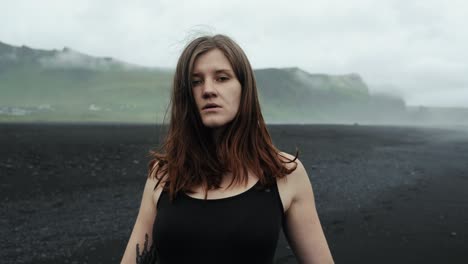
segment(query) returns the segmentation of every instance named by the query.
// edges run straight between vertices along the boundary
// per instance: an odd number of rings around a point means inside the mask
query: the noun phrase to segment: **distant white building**
[[[100,111],[101,109],[102,108],[95,105],[96,104],[91,104],[88,109],[88,110],[93,111]]]
[[[49,104],[42,104],[38,106],[37,109],[40,110],[54,110],[54,108]]]

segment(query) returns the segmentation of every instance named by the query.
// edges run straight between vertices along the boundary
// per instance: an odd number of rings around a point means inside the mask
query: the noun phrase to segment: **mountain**
[[[110,57],[94,57],[66,47],[60,50],[48,50],[34,49],[26,46],[16,47],[0,42],[0,121],[34,121],[129,122],[162,123],[168,106],[174,69],[144,67],[124,62]],[[312,74],[298,68],[269,68],[254,70],[263,114],[268,123],[323,123],[392,122],[407,120],[407,110],[404,100],[398,97],[381,94],[370,94],[368,86],[357,73],[342,75]],[[414,110],[411,116],[415,117]]]
[[[0,42],[0,120],[26,121],[102,121],[155,122],[163,117],[163,111],[167,103],[172,75],[172,71],[167,69],[143,67],[130,64],[108,57],[94,57],[66,48],[59,50],[37,50],[25,46],[14,47]]]
[[[301,120],[310,120],[323,121],[330,120],[334,115],[338,115],[343,109],[351,107],[360,107],[367,104],[370,98],[368,88],[362,79],[358,74],[341,75],[311,74],[298,68],[286,68],[278,69],[270,68],[268,69],[255,70],[255,74],[259,90],[261,102],[265,105],[271,105],[275,106],[265,111],[268,113],[273,111],[274,115],[287,120],[295,120],[295,122],[301,122]],[[282,114],[284,108],[289,108],[293,111],[287,111]]]
[[[2,72],[16,67],[33,66],[52,69],[85,69],[97,71],[119,70],[138,69],[144,69],[146,68],[116,60],[110,57],[95,57],[81,53],[65,46],[62,50],[47,50],[33,49],[24,45],[20,47],[11,46],[0,41],[0,72]]]

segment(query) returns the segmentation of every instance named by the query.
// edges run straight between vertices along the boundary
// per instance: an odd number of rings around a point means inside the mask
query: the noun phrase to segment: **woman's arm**
[[[125,251],[121,261],[122,264],[134,264],[153,263],[156,256],[153,247],[153,240],[152,233],[153,225],[157,212],[155,202],[153,198],[154,193],[158,198],[162,190],[161,183],[156,190],[156,194],[153,190],[157,180],[148,178],[145,185],[142,199],[138,215],[132,232]],[[138,251],[138,260],[137,257],[137,249]]]
[[[315,201],[312,186],[304,167],[301,162],[297,159],[298,165],[295,171],[288,175],[287,178],[289,187],[293,189],[293,196],[291,204],[285,215],[285,222],[283,228],[286,237],[299,263],[313,264],[334,263],[333,259],[324,234],[322,228],[315,205]]]

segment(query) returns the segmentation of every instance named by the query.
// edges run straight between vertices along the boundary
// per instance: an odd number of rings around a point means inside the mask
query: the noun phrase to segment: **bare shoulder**
[[[280,156],[287,158],[288,159],[285,159],[283,158],[284,161],[290,160],[294,160],[294,159],[295,157],[295,156],[286,152],[279,152]],[[291,163],[287,163],[288,165],[292,165],[293,167],[294,163],[292,161]],[[299,162],[299,159],[296,159],[295,161]]]
[[[285,163],[286,168],[292,168],[296,167],[297,168],[288,175],[281,179],[277,179],[278,187],[281,196],[284,204],[284,207],[287,211],[291,204],[295,201],[299,199],[304,191],[304,187],[311,186],[310,180],[304,167],[302,163],[299,159],[296,159],[295,162]],[[289,160],[294,160],[295,156],[285,152],[278,153]]]
[[[282,159],[285,161],[285,165],[288,169],[296,167],[296,169],[290,174],[285,177],[286,178],[290,179],[291,178],[297,178],[297,176],[293,176],[299,174],[303,174],[305,171],[304,167],[302,163],[298,158],[294,160],[295,157],[295,156],[285,152],[279,152],[279,154],[288,159]],[[293,160],[295,161],[293,162],[288,162],[288,160]]]
[[[159,172],[157,178],[155,174],[158,164],[159,163],[155,163],[153,167],[153,172],[147,179],[146,184],[148,188],[151,188],[153,205],[156,206],[158,200],[162,192],[167,175],[163,175]],[[159,181],[159,184],[156,188],[156,185]],[[159,179],[161,179],[160,183]]]
[[[334,263],[316,210],[314,195],[311,182],[302,162],[296,160],[297,168],[284,178],[288,178],[287,185],[288,191],[286,194],[290,195],[285,213],[285,223],[283,231],[296,257],[300,263]],[[285,154],[289,158],[293,156]]]
[[[309,176],[302,162],[298,159],[296,159],[297,166],[295,170],[285,177],[285,179],[287,182],[288,189],[290,193],[293,197],[293,201],[300,199],[307,193],[313,192],[312,188],[312,184],[310,180]],[[295,156],[284,152],[280,152],[281,155],[285,156],[289,159],[294,159]],[[287,163],[287,166],[292,167],[296,165],[293,163]]]

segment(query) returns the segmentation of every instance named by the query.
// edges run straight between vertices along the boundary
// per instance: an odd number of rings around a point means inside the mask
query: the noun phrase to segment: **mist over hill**
[[[16,47],[0,42],[0,121],[93,122],[117,122],[162,123],[169,101],[174,69],[142,67],[107,57],[94,57],[69,48],[58,50],[43,50],[30,48],[26,46]],[[396,95],[369,93],[369,87],[358,73],[342,75],[312,74],[298,68],[268,68],[255,70],[255,74],[262,110],[267,123],[351,123],[384,124],[437,124],[451,125],[468,124],[468,108],[407,107],[403,98]]]

